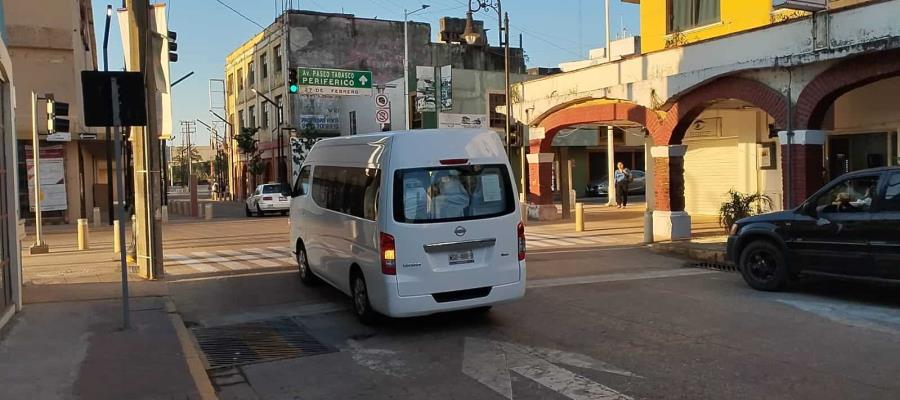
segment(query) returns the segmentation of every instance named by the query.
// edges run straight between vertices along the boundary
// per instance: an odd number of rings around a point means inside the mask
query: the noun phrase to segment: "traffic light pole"
[[[37,116],[37,104],[40,99],[32,90],[31,95],[32,117],[32,133],[33,171],[35,214],[36,239],[34,244],[30,248],[30,254],[44,254],[49,252],[49,245],[43,241],[42,228],[41,194],[40,175],[40,150],[38,129]]]
[[[125,0],[128,13],[129,27],[130,69],[144,72],[144,81],[147,99],[147,127],[132,128],[133,138],[135,199],[134,204],[136,214],[137,260],[140,274],[147,279],[160,279],[164,275],[162,259],[163,254],[161,222],[160,163],[160,140],[154,136],[156,132],[157,109],[155,105],[156,81],[151,44],[151,35],[148,0]]]

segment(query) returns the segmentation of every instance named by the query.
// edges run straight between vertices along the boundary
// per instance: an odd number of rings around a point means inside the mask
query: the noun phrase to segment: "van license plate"
[[[470,263],[474,263],[474,258],[472,250],[466,250],[468,251],[457,252],[449,254],[449,264],[452,265],[466,264]]]

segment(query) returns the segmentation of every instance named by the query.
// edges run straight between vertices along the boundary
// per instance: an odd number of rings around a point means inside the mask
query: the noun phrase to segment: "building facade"
[[[257,178],[248,173],[246,155],[240,154],[233,145],[230,185],[240,198],[257,183],[274,181],[291,175],[290,133],[281,128],[311,131],[320,136],[331,136],[370,133],[384,129],[405,129],[407,109],[412,128],[437,128],[444,112],[445,127],[453,119],[484,119],[487,125],[491,117],[498,119],[494,106],[503,105],[503,49],[450,43],[452,39],[458,40],[463,26],[458,20],[448,19],[440,36],[449,42],[432,42],[430,25],[417,22],[408,22],[409,68],[409,96],[404,98],[403,75],[404,22],[400,21],[358,18],[352,15],[293,10],[283,14],[271,25],[238,48],[226,58],[225,76],[226,118],[235,133],[246,127],[256,128],[264,173]],[[374,88],[372,93],[359,96],[326,96],[291,93],[287,90],[288,70],[300,67],[371,71]],[[438,107],[434,104],[422,106],[422,95],[416,95],[418,84],[428,81],[434,88],[442,67],[452,72],[444,77],[449,83],[450,106]],[[381,92],[390,98],[390,122],[383,125],[375,121],[376,106],[372,95]],[[512,79],[517,82],[525,79],[524,53],[515,47],[511,52]],[[280,125],[278,108],[265,100],[264,95],[284,109]],[[431,93],[429,101],[436,103],[438,93]]]
[[[524,100],[513,105],[513,115],[529,127],[529,201],[535,214],[550,218],[559,214],[553,203],[553,165],[562,161],[553,147],[554,138],[572,126],[638,128],[645,132],[651,162],[654,233],[658,239],[690,238],[691,214],[715,214],[730,188],[745,193],[767,193],[774,201],[774,209],[794,207],[831,178],[859,169],[897,164],[900,106],[886,97],[900,85],[900,26],[893,22],[900,18],[900,1],[820,2],[823,8],[814,14],[803,10],[779,10],[766,1],[733,2],[718,0],[641,0],[641,54],[599,63],[521,84]]]
[[[14,108],[15,102],[12,96],[14,92],[12,63],[7,46],[7,39],[3,4],[0,2],[0,330],[11,319],[13,314],[22,308],[21,281],[21,254],[18,210],[19,208],[16,181],[16,137],[14,128]]]
[[[53,188],[46,188],[47,196],[45,203],[53,203],[43,215],[47,223],[74,223],[76,219],[90,214],[93,207],[108,208],[106,179],[107,167],[105,161],[106,151],[103,134],[86,128],[81,115],[83,109],[80,71],[96,69],[96,46],[91,0],[65,1],[40,0],[27,2],[4,0],[9,53],[15,70],[19,71],[15,95],[15,136],[17,140],[18,177],[14,182],[19,187],[20,218],[32,219],[34,196],[29,192],[28,166],[32,157],[30,149],[32,142],[32,91],[41,97],[51,93],[57,101],[69,103],[71,141],[61,142],[40,141],[40,146],[52,160],[46,167],[51,169],[51,173],[59,178]],[[40,133],[46,134],[46,104],[42,102],[37,107]],[[96,140],[80,140],[80,133],[98,133]]]

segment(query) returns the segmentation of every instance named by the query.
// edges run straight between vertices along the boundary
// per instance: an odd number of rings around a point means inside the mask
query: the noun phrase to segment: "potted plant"
[[[727,234],[736,221],[754,215],[762,213],[765,209],[771,209],[772,205],[772,201],[770,197],[764,194],[759,193],[751,194],[745,194],[732,189],[728,193],[728,200],[721,205],[719,212],[719,222]]]

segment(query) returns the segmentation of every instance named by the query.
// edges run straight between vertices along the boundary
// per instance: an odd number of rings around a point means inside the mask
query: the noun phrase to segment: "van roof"
[[[325,161],[334,163],[353,162],[362,158],[380,165],[386,155],[375,149],[387,147],[391,155],[391,164],[393,169],[440,165],[440,160],[453,159],[466,159],[473,163],[505,163],[507,159],[504,147],[497,132],[487,129],[424,129],[422,130],[384,132],[324,139],[315,144],[317,155],[311,155],[310,161],[319,162]],[[354,149],[362,146],[366,149]]]

